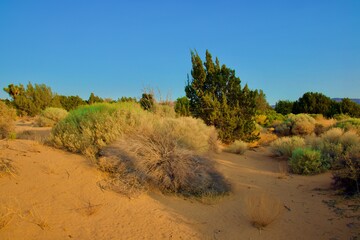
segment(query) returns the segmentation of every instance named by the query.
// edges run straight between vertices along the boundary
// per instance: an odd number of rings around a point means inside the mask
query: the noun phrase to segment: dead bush
[[[264,229],[267,226],[279,218],[279,217],[283,211],[283,204],[277,199],[268,194],[263,193],[259,193],[250,196],[246,199],[245,204],[247,213],[252,225],[260,230]]]

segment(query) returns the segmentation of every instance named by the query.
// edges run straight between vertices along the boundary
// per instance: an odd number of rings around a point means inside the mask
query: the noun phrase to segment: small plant
[[[51,108],[46,108],[46,109],[42,111],[36,120],[36,125],[40,126],[41,127],[52,127],[58,122],[66,117],[68,113],[67,111],[61,108],[57,108],[49,107]]]
[[[232,153],[239,154],[241,155],[245,153],[245,152],[248,148],[248,144],[240,140],[236,140],[236,141],[228,146],[225,150],[226,151]]]
[[[279,218],[283,210],[283,204],[277,199],[267,194],[264,193],[253,195],[247,198],[245,204],[247,208],[248,215],[250,219],[252,225],[260,230],[264,229],[266,227]]]
[[[348,195],[360,194],[360,154],[356,157],[350,158],[350,157],[342,159],[343,160],[337,162],[336,168],[333,172],[333,187],[340,190],[344,193]]]
[[[0,177],[4,175],[9,175],[13,177],[17,174],[17,169],[13,166],[12,161],[13,160],[2,158],[0,158]]]
[[[281,157],[289,158],[291,155],[292,157],[292,152],[297,148],[304,147],[305,145],[305,141],[303,138],[296,136],[292,136],[294,137],[283,137],[278,139],[271,143],[271,149],[274,154],[278,156],[283,156]]]
[[[7,106],[4,102],[0,101],[0,139],[2,139],[10,137],[13,135],[14,135],[15,127],[15,122],[14,124],[16,117],[16,110],[11,108]]]
[[[322,160],[320,151],[311,149],[309,148],[298,148],[293,151],[292,156],[289,160],[289,164],[290,170],[294,173],[299,174],[310,175],[320,173],[326,170],[330,167],[327,163],[328,162]]]

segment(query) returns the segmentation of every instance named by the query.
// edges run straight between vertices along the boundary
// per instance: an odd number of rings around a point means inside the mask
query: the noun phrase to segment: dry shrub
[[[176,113],[174,107],[167,104],[156,104],[155,109],[155,114],[161,117],[167,117],[174,118],[176,117]]]
[[[174,193],[189,196],[220,195],[229,192],[229,187],[222,176],[215,169],[212,162],[199,154],[209,150],[209,135],[202,135],[203,132],[197,132],[191,129],[203,128],[207,126],[202,122],[194,119],[186,118],[173,119],[155,118],[142,128],[141,132],[135,130],[132,135],[127,135],[120,140],[110,151],[112,156],[116,154],[118,161],[123,162],[110,171],[125,173],[131,173],[130,176],[136,175],[140,182],[144,182],[149,186],[160,190],[165,193]],[[213,131],[209,128],[209,134]]]
[[[269,132],[264,132],[266,133],[260,133],[260,139],[258,141],[259,145],[264,146],[268,146],[269,144],[277,139],[278,139],[277,135],[273,133]]]
[[[247,143],[240,140],[236,140],[236,141],[225,148],[224,151],[232,153],[239,154],[241,155],[245,153],[245,152],[248,148],[248,144]]]
[[[300,148],[305,146],[305,141],[303,138],[296,136],[292,136],[294,137],[283,137],[278,139],[271,143],[271,150],[274,154],[278,156],[282,156],[286,158],[289,158],[292,154],[292,153],[296,148]]]
[[[36,125],[42,127],[52,127],[58,122],[66,117],[68,113],[67,111],[61,108],[57,108],[49,107],[42,111],[36,120]]]
[[[264,228],[279,218],[283,211],[283,204],[276,198],[268,194],[263,193],[259,194],[255,194],[250,196],[245,200],[246,210],[249,217],[252,225],[260,230]]]
[[[14,134],[15,130],[15,124],[16,114],[16,110],[11,108],[7,106],[4,102],[0,101],[0,139],[8,138],[10,136]]]
[[[327,119],[323,117],[324,116],[320,114],[315,117],[314,117],[316,122],[315,126],[315,130],[314,131],[316,135],[319,135],[325,132],[331,128],[336,122],[336,120],[334,119]]]
[[[315,119],[310,116],[306,114],[299,114],[295,115],[293,114],[289,114],[285,120],[284,121],[284,122],[276,126],[275,130],[278,134],[283,136],[296,135],[307,135],[313,133],[315,129]]]
[[[358,118],[351,118],[349,119],[343,120],[336,123],[335,126],[336,127],[343,129],[346,131],[347,131],[351,130],[357,132],[360,136],[360,119]]]

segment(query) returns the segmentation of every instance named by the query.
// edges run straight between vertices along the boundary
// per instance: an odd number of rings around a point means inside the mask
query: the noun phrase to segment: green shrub
[[[293,151],[291,158],[289,160],[289,165],[290,169],[293,173],[300,174],[308,175],[320,173],[328,169],[329,167],[330,166],[326,162],[322,160],[320,151],[311,149],[309,148],[298,148]]]
[[[68,112],[65,110],[61,108],[55,108],[49,107],[51,108],[46,108],[46,109],[42,111],[36,120],[36,124],[41,127],[51,127],[55,125],[58,122],[67,116]]]
[[[178,116],[189,116],[191,115],[190,110],[190,103],[189,99],[185,96],[180,98],[179,97],[176,101],[175,106],[175,111]]]
[[[15,122],[14,124],[16,117],[16,110],[11,108],[7,106],[4,102],[0,101],[0,139],[2,139],[13,136],[14,135],[15,127]]]
[[[155,99],[153,94],[151,93],[143,93],[141,98],[140,100],[140,104],[143,109],[149,111],[154,112],[155,110]]]
[[[141,118],[136,115],[146,113],[135,104],[129,103],[113,104],[101,103],[88,106],[82,106],[77,109],[72,111],[62,120],[55,125],[52,131],[52,142],[58,147],[62,147],[73,152],[80,152],[90,157],[94,157],[102,147],[114,140],[126,131],[130,131],[132,126],[139,124],[138,120]]]
[[[306,114],[299,114],[295,115],[293,114],[289,114],[283,123],[279,124],[275,129],[276,133],[277,133],[284,136],[295,135],[307,135],[313,133],[315,129],[315,119]]]
[[[225,151],[232,153],[238,154],[242,154],[241,155],[245,153],[245,152],[248,148],[248,144],[240,140],[236,140],[235,142],[231,144],[226,148],[225,147]]]
[[[297,148],[304,147],[305,145],[305,141],[303,138],[296,136],[292,136],[294,137],[284,137],[277,139],[273,142],[271,144],[271,149],[274,154],[278,156],[282,156],[288,158],[291,156],[292,156],[292,152]]]

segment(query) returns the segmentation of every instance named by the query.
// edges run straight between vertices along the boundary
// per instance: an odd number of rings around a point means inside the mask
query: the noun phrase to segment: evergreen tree
[[[176,100],[175,107],[175,112],[180,116],[190,116],[190,112],[189,105],[190,107],[190,102],[188,98],[184,96],[184,97],[179,98]]]
[[[326,116],[328,116],[331,109],[332,100],[328,97],[321,93],[314,92],[307,92],[300,98],[294,103],[292,112],[296,114],[301,113],[318,114],[322,114]]]
[[[279,100],[275,105],[275,111],[278,113],[285,115],[292,113],[292,109],[293,109],[294,102],[287,100]]]
[[[143,109],[148,111],[155,112],[155,100],[153,94],[149,93],[143,93],[141,98],[140,100],[140,104]]]
[[[87,103],[91,105],[92,104],[99,102],[103,102],[103,99],[97,96],[92,92],[90,95],[88,100]]]
[[[188,80],[187,86],[185,88],[186,95],[190,102],[190,111],[193,116],[203,119],[206,124],[215,126],[218,130],[220,139],[224,142],[228,143],[238,139],[250,141],[258,137],[252,134],[255,128],[254,118],[256,109],[256,104],[255,99],[256,95],[255,91],[251,91],[246,84],[242,89],[240,83],[240,78],[236,77],[234,70],[228,68],[224,65],[220,66],[220,62],[217,58],[214,64],[210,53],[206,51],[206,60],[204,64],[196,51],[191,53],[192,68],[191,72],[192,80]]]

